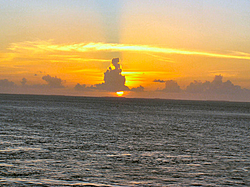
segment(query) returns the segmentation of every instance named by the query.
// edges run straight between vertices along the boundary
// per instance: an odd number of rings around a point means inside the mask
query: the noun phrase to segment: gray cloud
[[[180,87],[176,81],[172,80],[168,80],[166,81],[165,82],[165,88],[162,90],[160,91],[167,92],[173,92],[177,93],[182,91],[180,88]]]
[[[78,91],[82,91],[86,90],[86,85],[84,84],[80,85],[82,84],[77,83],[77,85],[73,88]]]
[[[165,83],[166,81],[158,79],[156,79],[152,82]]]
[[[213,78],[215,79],[211,82],[207,81],[203,83],[199,81],[195,81],[191,83],[187,86],[186,91],[192,93],[201,93],[218,94],[235,94],[249,92],[250,90],[244,89],[237,85],[235,85],[229,80],[228,80],[225,82],[222,81],[223,77],[221,75],[217,75]]]
[[[86,84],[82,84],[82,85],[78,83],[77,83],[75,87],[73,88],[77,91],[90,91],[94,89],[96,89],[96,88],[92,86],[88,87],[87,88]]]
[[[38,71],[34,74],[34,76],[38,76],[38,74],[46,74],[46,72]]]
[[[16,87],[15,83],[11,81],[10,81],[7,79],[4,79],[0,80],[0,87],[5,88],[12,88]]]
[[[48,75],[44,76],[41,78],[47,82],[49,87],[52,88],[64,88],[63,84],[62,86],[63,80],[59,78],[55,77],[57,76],[53,77],[49,76],[51,75]]]
[[[121,74],[122,70],[119,63],[119,58],[115,58],[113,59],[112,60],[111,65],[108,70],[104,73],[104,83],[100,84],[96,84],[95,87],[97,89],[110,91],[114,92],[119,91],[126,91],[130,89],[126,86],[125,85],[125,80],[126,82],[125,76],[122,76]],[[112,66],[114,66],[114,69],[112,69]]]
[[[23,78],[21,82],[22,86],[25,86],[27,82],[27,79],[25,78]]]
[[[144,91],[144,87],[140,85],[139,87],[133,88],[132,87],[131,91],[136,92],[143,92]]]
[[[190,94],[188,93],[196,94],[200,94],[206,96],[211,95],[209,96],[216,95],[223,95],[245,97],[250,94],[250,90],[246,89],[242,89],[239,85],[235,85],[229,80],[223,82],[223,76],[217,74],[212,82],[208,81],[203,82],[199,81],[194,81],[189,84],[185,90],[182,90],[176,81],[172,80],[170,80],[164,81],[165,83],[165,88],[159,91],[171,93],[182,93],[182,96]],[[154,82],[158,82],[162,83],[163,81],[158,79],[159,80],[155,79]]]

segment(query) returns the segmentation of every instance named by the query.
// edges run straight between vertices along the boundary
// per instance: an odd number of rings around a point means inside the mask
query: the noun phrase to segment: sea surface
[[[104,98],[53,96],[19,95],[8,95],[0,94],[0,186],[250,186],[250,103],[166,100],[154,99]]]

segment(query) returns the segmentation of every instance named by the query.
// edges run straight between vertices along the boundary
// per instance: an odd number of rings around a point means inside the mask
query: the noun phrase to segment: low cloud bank
[[[176,93],[180,92],[193,93],[197,93],[202,94],[200,93],[213,94],[236,94],[242,92],[250,92],[250,90],[243,88],[237,85],[235,85],[229,80],[228,80],[225,82],[223,82],[223,76],[219,75],[215,75],[214,80],[212,82],[208,81],[203,82],[195,80],[189,84],[186,88],[187,89],[181,89],[177,82],[173,80],[168,80],[164,81],[164,80],[155,79],[153,82],[165,83],[165,85],[164,89],[157,91],[172,92],[176,92]]]
[[[165,83],[166,81],[158,79],[156,79],[152,82]]]
[[[166,81],[165,82],[165,88],[162,90],[160,91],[167,92],[173,92],[178,93],[182,91],[180,88],[180,87],[176,81],[172,80],[168,80]]]
[[[203,82],[195,80],[188,85],[185,89],[181,89],[177,82],[174,80],[166,80],[156,79],[152,82],[165,84],[164,88],[160,90],[159,89],[152,92],[144,91],[144,87],[140,85],[139,87],[129,88],[125,85],[126,79],[122,74],[122,70],[121,66],[119,62],[119,58],[113,58],[111,63],[107,70],[104,74],[104,82],[99,84],[92,85],[88,87],[86,84],[77,83],[74,88],[75,91],[85,92],[90,94],[101,90],[109,92],[126,91],[134,92],[130,96],[135,95],[139,97],[148,96],[172,99],[189,99],[212,100],[218,100],[241,101],[246,101],[250,102],[250,90],[242,88],[239,86],[234,84],[229,80],[223,82],[223,76],[217,74],[212,81],[207,81]],[[61,79],[56,76],[54,77],[48,74],[42,77],[46,84],[34,84],[32,85],[28,84],[28,80],[24,78],[20,81],[18,85],[8,79],[4,79],[0,80],[0,93],[44,93],[49,94],[54,93],[59,94],[63,93],[66,94],[71,91],[65,88],[63,84],[67,81]],[[70,92],[75,93],[77,92]]]
[[[27,82],[27,79],[25,78],[23,78],[21,82],[22,86],[25,86]]]
[[[78,82],[74,88],[74,90],[79,91],[94,91],[96,89],[93,85],[89,87],[86,86],[86,84],[80,84]]]
[[[133,88],[129,91],[138,92],[144,92],[144,87],[140,85],[139,87]]]
[[[56,77],[58,76],[52,77],[49,75],[45,75],[47,76],[44,76],[41,78],[47,82],[49,87],[52,88],[64,88],[63,84],[62,86],[63,80],[59,78]]]
[[[229,80],[228,80],[225,82],[222,81],[223,77],[221,75],[217,75],[213,78],[215,79],[211,82],[207,81],[203,83],[199,81],[195,81],[191,83],[187,86],[186,91],[192,93],[200,93],[217,94],[238,94],[242,93],[249,92],[250,90],[244,89],[237,85],[235,85]]]
[[[12,88],[16,87],[15,83],[11,81],[10,81],[7,79],[4,79],[0,80],[0,87],[3,88]]]
[[[42,77],[42,79],[48,83],[46,84],[34,84],[30,85],[26,83],[29,81],[25,78],[24,78],[20,81],[21,85],[17,85],[13,82],[8,80],[9,79],[4,79],[0,80],[0,93],[22,93],[24,93],[22,92],[29,93],[28,91],[32,91],[37,90],[38,92],[41,91],[52,90],[58,88],[65,88],[62,83],[64,82],[66,82],[61,79],[56,77],[57,76],[53,77],[49,75],[47,75]]]

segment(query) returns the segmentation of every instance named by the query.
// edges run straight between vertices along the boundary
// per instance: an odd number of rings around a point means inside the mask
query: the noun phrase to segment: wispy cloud
[[[145,53],[148,55],[156,58],[157,60],[171,63],[176,63],[172,60],[170,59],[172,58],[165,58],[161,56],[149,53]]]
[[[225,54],[209,52],[201,51],[185,50],[181,49],[167,48],[160,47],[147,45],[132,45],[128,44],[106,43],[89,43],[67,44],[53,44],[52,41],[35,41],[31,42],[27,41],[29,42],[13,43],[9,49],[13,51],[32,51],[33,53],[46,52],[66,51],[68,52],[72,51],[77,52],[87,52],[102,51],[113,52],[132,51],[136,52],[155,53],[170,54],[187,55],[206,56],[204,57],[220,58],[237,59],[250,60],[250,54],[246,53],[240,52],[229,54]]]

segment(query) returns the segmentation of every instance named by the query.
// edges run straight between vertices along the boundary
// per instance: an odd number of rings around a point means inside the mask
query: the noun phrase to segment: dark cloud
[[[86,85],[84,84],[80,85],[82,84],[77,83],[77,85],[73,88],[78,91],[82,91],[86,90]]]
[[[34,74],[34,76],[38,76],[38,74],[46,74],[46,72],[38,71]]]
[[[191,84],[187,86],[186,90],[187,92],[196,93],[205,93],[208,89],[209,91],[210,84],[210,83],[211,82],[207,81],[203,83],[201,81],[197,81],[195,80],[194,82],[190,83]]]
[[[143,92],[144,91],[144,87],[140,85],[139,87],[133,88],[132,87],[131,91],[136,92]]]
[[[180,93],[183,95],[181,96],[186,96],[190,94],[190,93],[195,94],[200,94],[200,96],[205,96],[206,98],[210,98],[207,96],[215,96],[213,97],[214,99],[217,94],[217,96],[221,95],[234,96],[234,97],[231,98],[236,98],[235,96],[240,97],[248,98],[249,93],[250,95],[250,90],[246,89],[242,89],[239,85],[234,85],[229,79],[225,82],[223,82],[223,76],[217,74],[212,82],[208,81],[203,82],[199,81],[194,81],[189,84],[185,90],[182,90],[176,81],[172,80],[165,81],[165,88],[159,91],[171,93]],[[156,79],[155,78],[154,82],[162,82],[162,80]]]
[[[96,88],[92,86],[91,87],[87,87],[85,84],[80,85],[82,84],[77,83],[75,87],[73,88],[77,91],[90,91],[94,89],[96,89]]]
[[[57,76],[53,77],[49,76],[51,75],[48,75],[44,76],[41,78],[47,82],[49,87],[52,88],[64,88],[63,84],[62,86],[63,80],[59,78],[55,77]]]
[[[0,80],[0,87],[5,88],[12,88],[16,87],[15,83],[11,81],[10,81],[7,79],[4,79]]]
[[[23,78],[21,82],[22,86],[25,86],[27,82],[27,79],[25,78]]]
[[[156,79],[152,82],[165,83],[166,81],[158,79]]]
[[[235,85],[229,80],[228,80],[225,82],[222,81],[223,77],[221,75],[217,75],[213,78],[215,79],[211,82],[207,81],[203,83],[199,81],[195,81],[191,83],[187,86],[186,90],[187,92],[196,93],[201,93],[218,94],[236,94],[250,91],[250,90],[244,89],[237,85]]]
[[[179,88],[181,87],[177,84],[177,82],[173,80],[169,80],[165,81],[165,88],[162,90],[160,91],[167,92],[172,92],[177,93],[183,91]]]
[[[126,91],[130,89],[126,86],[125,85],[125,80],[126,82],[125,76],[122,76],[121,74],[122,70],[119,63],[119,58],[115,58],[113,59],[112,60],[111,65],[108,70],[104,73],[104,83],[100,84],[96,84],[95,87],[97,89],[110,91],[114,92],[119,91]],[[114,67],[114,69],[111,68]]]

